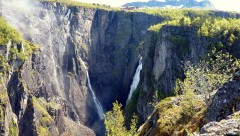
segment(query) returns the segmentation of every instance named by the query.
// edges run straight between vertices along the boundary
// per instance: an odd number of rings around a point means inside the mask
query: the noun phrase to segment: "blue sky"
[[[236,11],[240,12],[240,0],[210,0],[214,5],[217,9],[227,11]],[[139,1],[149,1],[147,0],[76,0],[79,1],[93,3],[105,4],[110,5],[115,7],[120,6],[128,2]],[[163,0],[158,0],[161,1],[165,1]],[[202,0],[198,0],[196,1],[200,1]]]

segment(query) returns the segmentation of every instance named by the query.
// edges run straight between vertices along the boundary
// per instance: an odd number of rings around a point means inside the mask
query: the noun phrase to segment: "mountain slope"
[[[151,7],[172,8],[170,7],[175,8],[199,8],[214,9],[214,7],[211,3],[211,2],[207,0],[197,2],[199,1],[195,0],[167,0],[163,2],[161,1],[153,0],[151,0],[147,2],[133,2],[124,4],[123,6],[133,6],[141,8],[144,7]]]

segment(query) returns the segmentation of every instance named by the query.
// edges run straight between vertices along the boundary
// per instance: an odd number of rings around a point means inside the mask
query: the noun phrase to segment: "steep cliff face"
[[[76,6],[69,6],[55,2],[34,2],[26,1],[27,5],[25,9],[13,4],[14,0],[0,2],[2,6],[1,12],[2,16],[22,33],[24,38],[39,45],[39,50],[35,52],[24,61],[15,60],[11,63],[14,70],[10,70],[10,74],[2,78],[0,93],[1,93],[0,110],[0,118],[6,123],[0,126],[1,133],[6,135],[12,131],[25,135],[37,135],[40,133],[58,135],[94,135],[93,131],[86,127],[87,126],[93,129],[100,135],[104,135],[103,122],[99,119],[96,106],[94,102],[90,87],[94,90],[96,96],[105,111],[109,110],[113,102],[117,100],[124,105],[126,101],[130,88],[131,83],[140,58],[143,57],[143,68],[140,83],[134,97],[136,106],[135,108],[140,119],[140,123],[147,120],[147,116],[151,114],[153,110],[153,96],[157,91],[158,97],[157,99],[161,99],[173,94],[173,90],[176,78],[183,78],[183,71],[181,67],[182,62],[191,61],[194,63],[198,62],[205,54],[212,40],[217,40],[206,37],[202,37],[198,36],[196,28],[192,27],[184,27],[164,26],[159,34],[146,30],[151,26],[163,21],[162,17],[133,12],[116,11],[112,11]],[[7,48],[0,48],[0,50],[6,57]],[[20,43],[16,48],[24,50]],[[8,130],[8,126],[13,126],[14,130]],[[87,85],[91,81],[91,85]]]
[[[201,128],[200,135],[207,135],[211,136],[216,135],[239,135],[240,133],[240,92],[239,88],[240,78],[240,72],[238,71],[230,80],[223,84],[221,88],[220,87],[214,95],[211,103],[208,108],[206,115],[206,124]]]
[[[19,130],[22,135],[34,135],[45,132],[58,135],[63,134],[74,134],[73,130],[69,127],[78,123],[92,127],[96,127],[95,123],[99,120],[97,114],[95,105],[93,104],[92,95],[87,84],[87,72],[88,70],[93,89],[105,111],[110,109],[113,101],[117,100],[124,104],[126,100],[130,87],[131,82],[140,57],[143,53],[143,40],[147,33],[147,28],[152,25],[161,22],[163,18],[153,16],[142,13],[129,13],[118,11],[108,11],[81,7],[67,6],[63,4],[43,2],[39,4],[26,1],[26,3],[30,3],[26,10],[14,5],[9,1],[5,1],[1,3],[3,7],[1,13],[5,19],[22,33],[24,38],[39,45],[40,49],[31,56],[22,66],[20,71],[16,71],[6,83],[8,86],[9,98],[13,113],[18,117]],[[92,135],[94,134],[82,125],[77,125],[81,129],[75,132]],[[83,60],[87,65],[87,70],[84,65],[80,60]],[[21,20],[20,23],[15,22]]]
[[[240,78],[240,72],[237,72],[231,80],[227,82],[220,88],[218,90],[215,94],[212,99],[212,102],[209,107],[206,116],[206,121],[207,123],[215,121],[219,121],[227,118],[227,117],[235,112],[240,111],[240,92],[239,88]]]
[[[102,11],[100,10],[96,12],[93,22],[93,25],[91,31],[91,35],[92,43],[89,52],[89,64],[90,76],[93,80],[93,86],[97,89],[99,93],[100,99],[105,106],[108,111],[111,106],[111,102],[117,100],[122,103],[125,104],[130,89],[130,85],[140,57],[143,53],[143,49],[144,37],[147,36],[147,29],[152,25],[163,20],[158,17],[148,15],[143,13],[136,13],[116,12]]]
[[[140,95],[138,96],[137,111],[141,119],[146,120],[149,114],[152,114],[153,108],[150,103],[153,103],[153,96],[157,93],[158,97],[157,99],[159,100],[169,96],[173,95],[173,90],[175,86],[175,82],[176,78],[184,79],[182,66],[184,62],[190,61],[196,64],[201,58],[205,56],[212,39],[206,37],[202,37],[198,36],[196,28],[192,27],[183,27],[167,26],[162,28],[161,32],[159,34],[151,33],[150,34],[149,38],[146,39],[147,41],[145,45],[144,63],[142,75],[140,86],[141,90],[139,90]]]

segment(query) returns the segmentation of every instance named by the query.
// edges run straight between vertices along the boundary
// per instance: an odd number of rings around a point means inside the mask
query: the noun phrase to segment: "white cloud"
[[[211,1],[215,7],[216,8],[220,10],[229,11],[236,11],[240,12],[240,7],[239,9],[240,4],[240,0],[211,0]]]

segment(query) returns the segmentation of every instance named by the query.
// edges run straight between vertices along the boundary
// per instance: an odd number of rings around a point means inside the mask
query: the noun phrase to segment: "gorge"
[[[10,35],[6,42],[0,44],[0,71],[1,75],[0,90],[0,134],[6,135],[105,135],[105,130],[103,122],[105,112],[112,110],[112,103],[117,101],[123,105],[125,115],[132,116],[135,112],[139,119],[139,126],[145,124],[139,135],[150,134],[154,131],[147,126],[153,125],[158,115],[153,103],[156,93],[158,102],[169,96],[173,97],[176,79],[185,79],[182,63],[189,61],[197,63],[203,58],[215,47],[222,49],[222,46],[218,46],[220,41],[224,44],[230,44],[231,31],[224,31],[212,36],[200,34],[202,27],[193,24],[198,24],[197,17],[203,18],[205,17],[223,19],[239,18],[240,14],[217,11],[197,11],[189,9],[163,12],[156,14],[149,11],[125,11],[94,5],[87,5],[61,1],[59,2],[54,1],[4,0],[0,4],[0,12],[3,19],[20,33],[21,38]],[[225,49],[235,56],[239,57],[239,38],[234,39],[232,45]],[[178,25],[170,25],[175,18],[179,17]],[[166,23],[159,29],[151,29],[162,23]],[[186,23],[185,16],[192,19],[190,24]],[[237,37],[239,33],[234,29],[233,34]],[[18,33],[12,30],[14,34]]]

